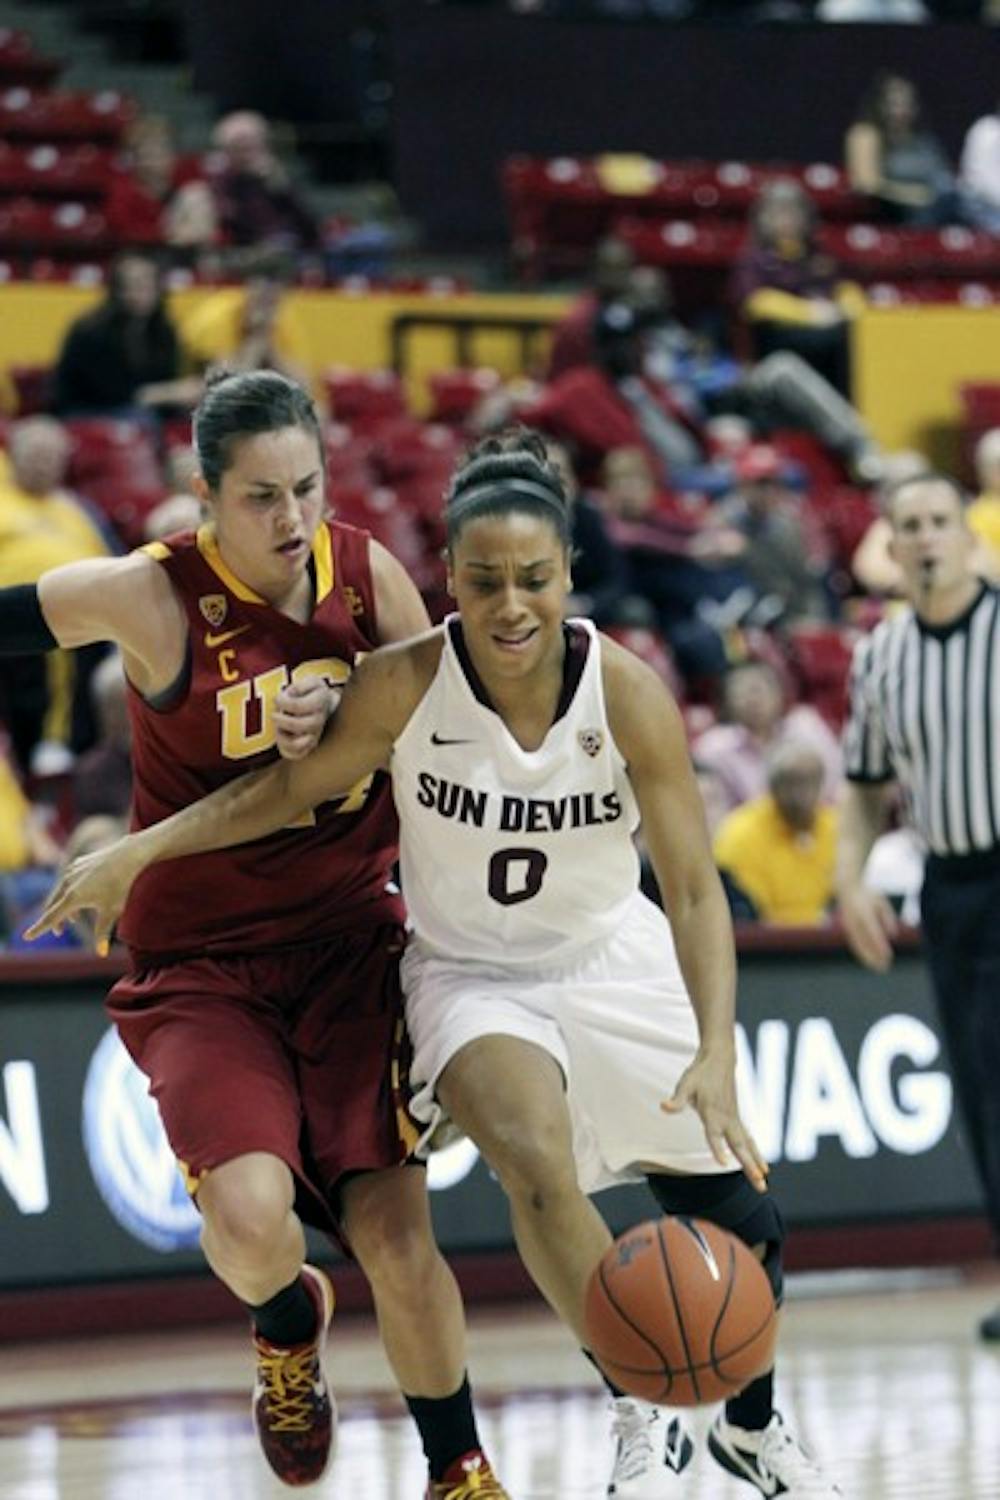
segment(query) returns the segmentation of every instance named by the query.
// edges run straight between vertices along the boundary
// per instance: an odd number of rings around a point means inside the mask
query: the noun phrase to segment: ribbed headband
[[[565,521],[567,514],[566,502],[548,487],[527,479],[498,477],[497,479],[485,482],[459,495],[447,504],[446,520],[454,521],[486,499],[494,500],[503,495],[520,496],[542,502],[557,512],[561,519]]]

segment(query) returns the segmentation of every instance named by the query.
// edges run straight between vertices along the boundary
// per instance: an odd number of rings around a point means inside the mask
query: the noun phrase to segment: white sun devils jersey
[[[401,822],[401,874],[405,899],[416,934],[435,950],[457,957],[509,965],[558,962],[614,931],[637,888],[640,868],[632,837],[639,813],[622,758],[609,730],[602,684],[599,636],[589,620],[568,621],[564,687],[555,721],[538,750],[523,750],[489,703],[465,648],[457,618],[449,618],[437,674],[394,746],[391,766],[394,794]]]

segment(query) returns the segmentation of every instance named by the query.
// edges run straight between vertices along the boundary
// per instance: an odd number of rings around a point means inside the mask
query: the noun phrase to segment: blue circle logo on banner
[[[83,1096],[82,1121],[84,1146],[97,1188],[113,1216],[129,1233],[149,1247],[164,1253],[196,1246],[199,1237],[200,1215],[186,1192],[178,1167],[165,1135],[155,1101],[150,1097],[146,1078],[134,1064],[112,1027],[96,1047],[87,1072]]]

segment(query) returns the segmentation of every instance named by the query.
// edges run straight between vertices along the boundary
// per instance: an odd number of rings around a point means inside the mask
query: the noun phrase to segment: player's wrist
[[[700,1041],[697,1054],[697,1060],[714,1064],[735,1064],[735,1037],[733,1028],[729,1027],[725,1033],[703,1035]]]

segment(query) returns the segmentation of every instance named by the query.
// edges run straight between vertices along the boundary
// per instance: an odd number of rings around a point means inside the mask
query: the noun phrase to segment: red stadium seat
[[[136,113],[135,104],[114,91],[104,91],[92,94],[63,92],[47,93],[24,87],[13,87],[0,92],[0,136],[12,140],[46,142],[59,141],[118,143]]]
[[[515,258],[526,275],[533,277],[547,270],[572,270],[584,264],[597,240],[622,216],[663,220],[673,216],[696,220],[705,215],[743,220],[765,182],[777,176],[792,176],[807,188],[822,219],[851,220],[871,211],[868,201],[852,192],[841,167],[826,163],[799,164],[779,162],[656,160],[640,156],[560,157],[550,159],[516,156],[505,161],[502,174]]]
[[[399,501],[394,491],[384,486],[369,487],[358,484],[333,484],[328,491],[328,500],[333,514],[339,519],[366,530],[401,562],[419,588],[436,586],[438,570],[429,556],[419,527],[414,517]]]
[[[1000,382],[968,382],[962,384],[959,389],[965,419],[968,424],[983,428],[1000,426]]]
[[[113,173],[113,153],[110,148],[93,145],[61,145],[49,143],[17,146],[0,142],[0,196],[30,196],[36,198],[100,199],[104,196]]]
[[[867,492],[844,485],[826,489],[817,489],[809,498],[809,508],[822,530],[830,550],[831,559],[835,566],[849,571],[854,553],[878,513],[877,504]]]
[[[847,705],[847,687],[855,633],[835,626],[799,625],[792,629],[788,641],[790,664],[800,689],[801,698],[819,711],[832,727],[839,730],[843,723]]]
[[[2,27],[0,31],[0,88],[21,85],[32,87],[44,87],[50,84],[61,70],[62,64],[56,59],[36,53],[32,39],[23,31]]]
[[[491,368],[482,367],[473,369],[450,369],[432,373],[427,380],[431,399],[431,418],[432,422],[462,425],[484,397],[498,390],[503,382],[499,372]]]
[[[106,255],[112,249],[103,213],[81,203],[51,203],[25,198],[19,198],[0,205],[0,253],[26,252],[77,259],[91,259]]]
[[[345,424],[334,422],[327,424],[324,434],[324,445],[326,461],[326,472],[328,484],[338,483],[371,487],[376,483],[372,462],[374,444],[372,440],[353,432]]]
[[[143,540],[143,527],[146,515],[167,495],[154,441],[145,427],[135,422],[97,418],[68,419],[66,426],[73,442],[68,476],[69,483],[102,511],[128,546],[135,546]]]
[[[452,428],[442,423],[423,423],[408,419],[383,428],[376,438],[374,460],[380,474],[387,483],[396,484],[414,479],[449,475],[462,445]]]
[[[642,660],[655,671],[669,688],[677,701],[682,703],[685,692],[684,681],[676,665],[670,646],[658,631],[642,627],[608,625],[604,632]]]
[[[58,261],[48,257],[42,257],[31,260],[27,267],[27,279],[32,282],[60,282],[88,286],[102,286],[106,278],[104,267],[99,262],[79,261]]]
[[[336,420],[350,427],[370,431],[388,422],[406,416],[406,401],[401,380],[393,371],[386,369],[359,371],[343,367],[333,367],[324,372],[323,380],[330,406]]]
[[[16,415],[20,417],[48,412],[52,391],[53,366],[42,364],[19,364],[8,365],[8,375],[16,393]]]

